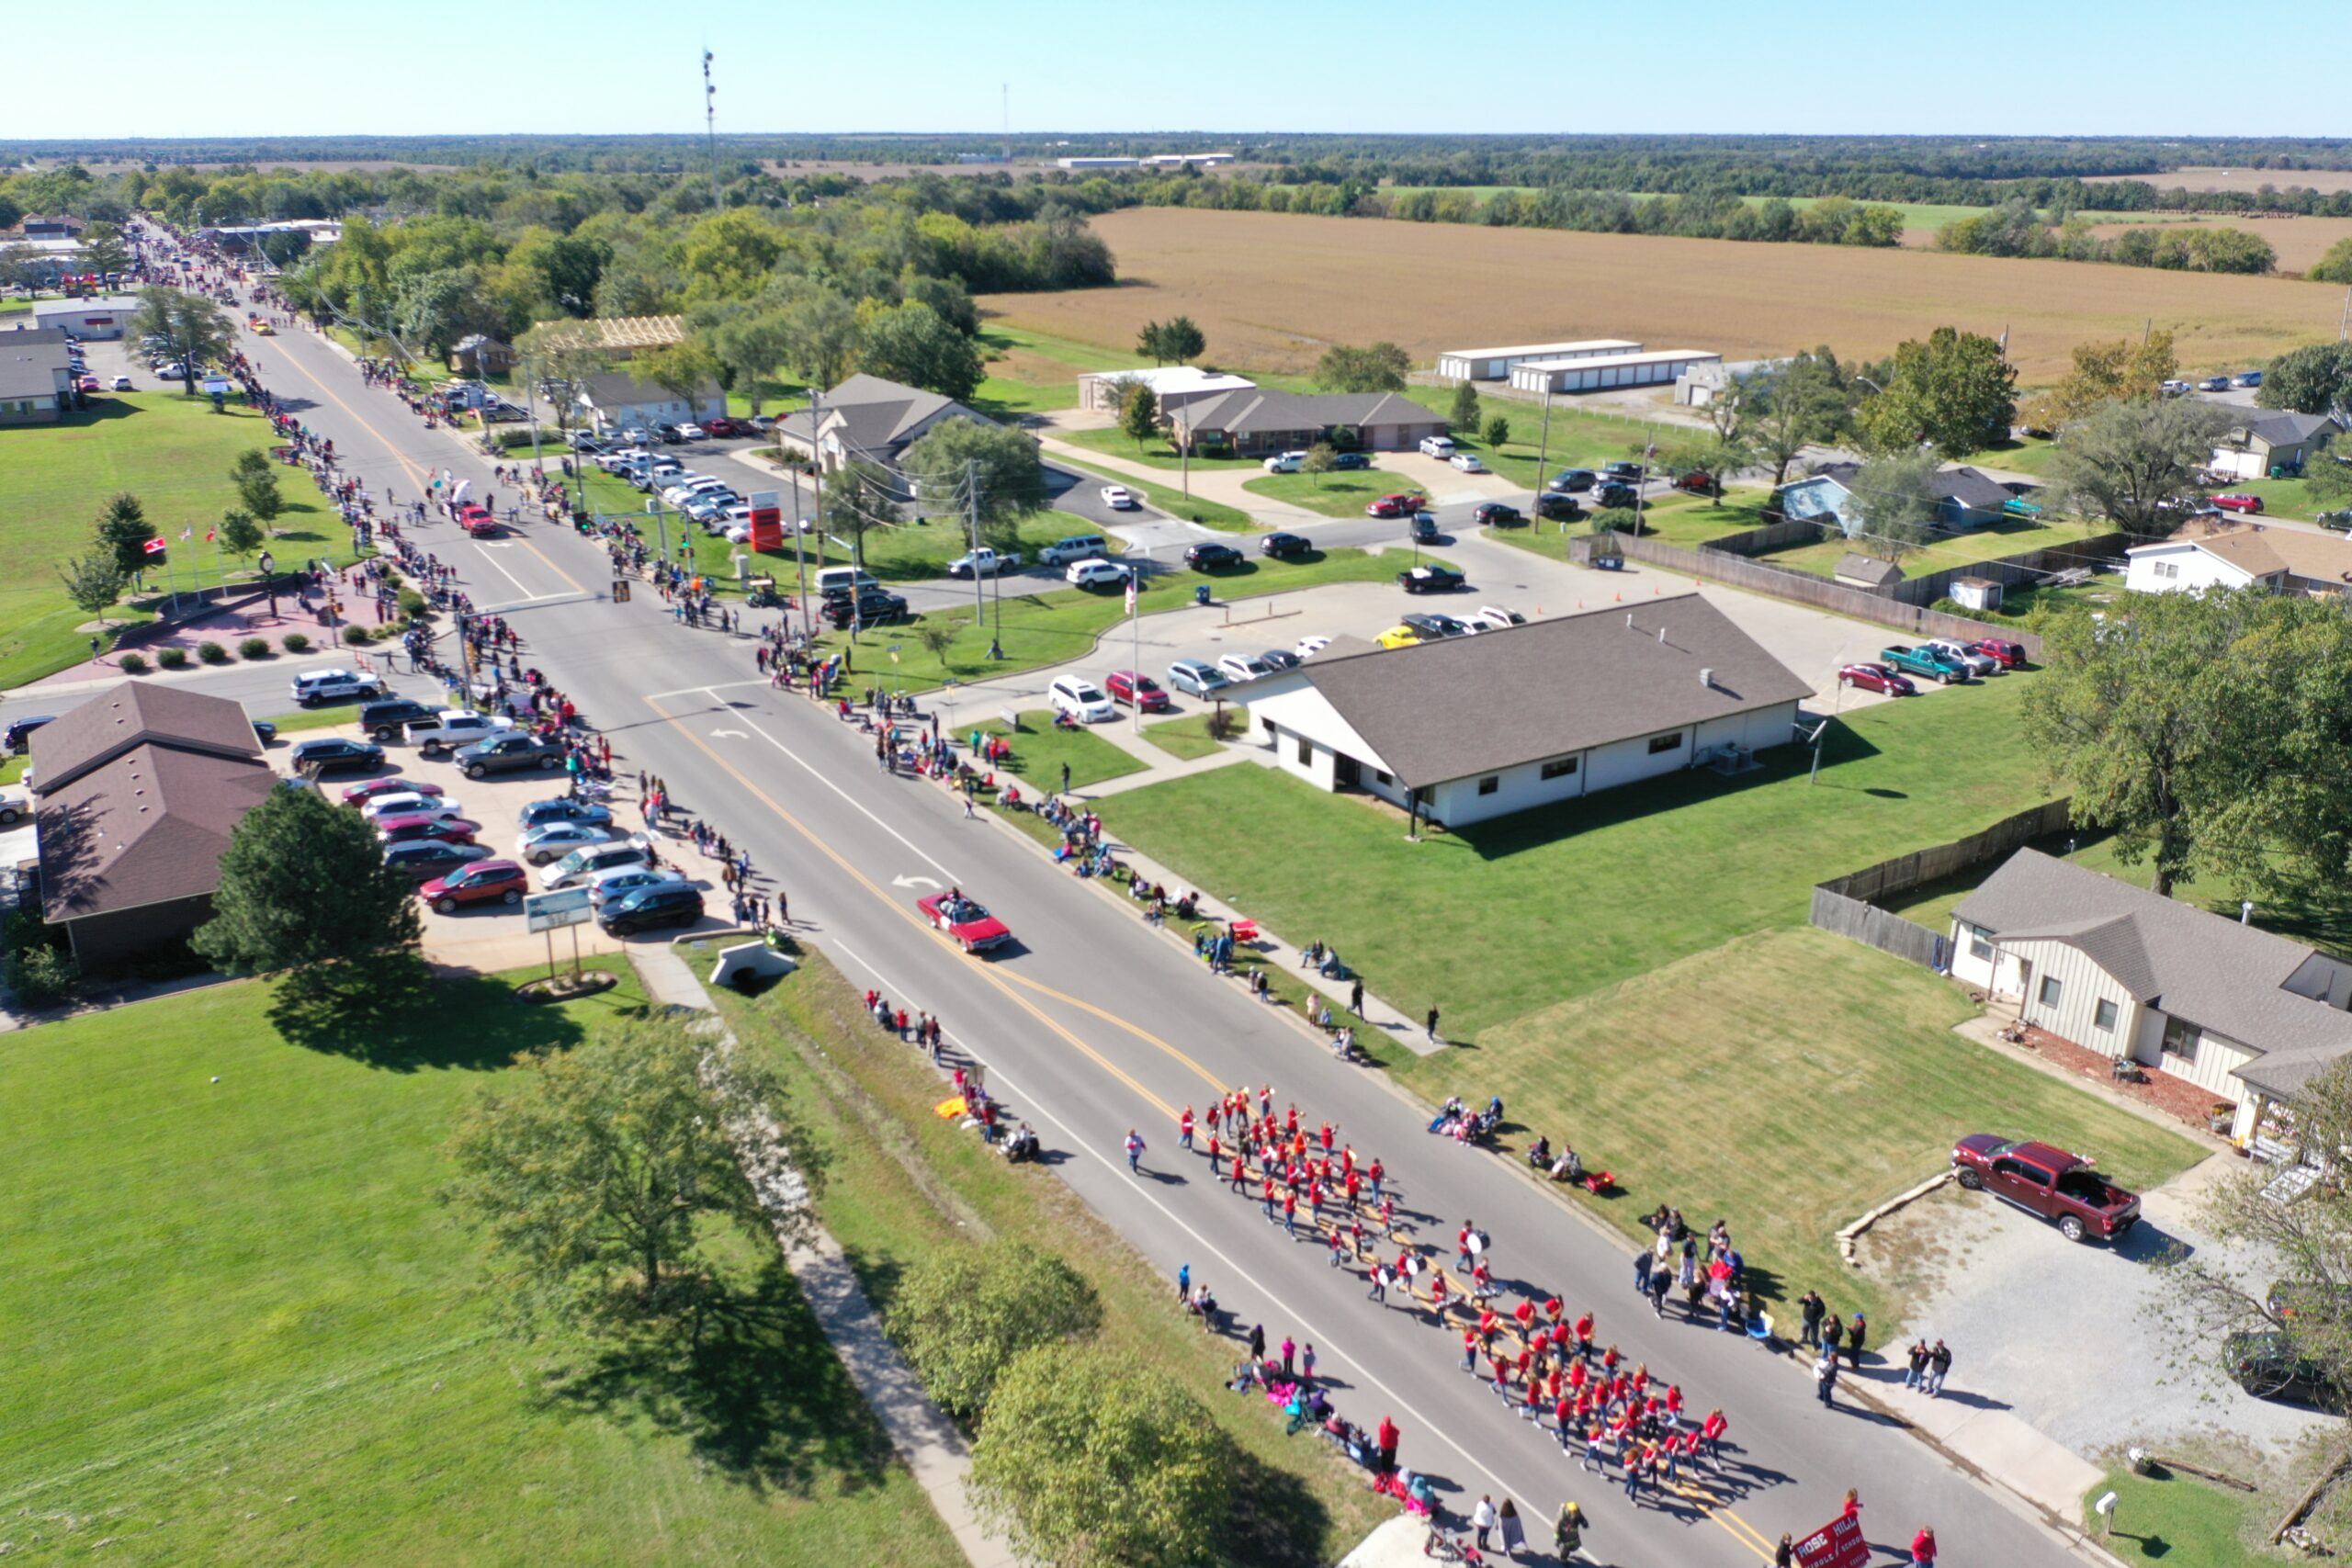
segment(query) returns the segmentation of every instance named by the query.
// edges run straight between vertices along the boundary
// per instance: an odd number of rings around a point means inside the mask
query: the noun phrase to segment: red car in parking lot
[[[703,420],[701,425],[707,435],[713,437],[731,437],[749,434],[749,428],[741,423],[730,417],[722,416]]]
[[[2214,495],[2211,500],[2212,505],[2226,511],[2248,514],[2260,514],[2265,509],[2263,499],[2259,495],[2231,493]]]
[[[484,859],[454,869],[443,876],[428,880],[420,886],[419,895],[426,906],[445,915],[469,904],[496,903],[511,907],[518,904],[530,890],[526,870],[516,862],[503,859]]]
[[[411,793],[437,797],[445,793],[443,786],[437,784],[398,776],[388,776],[366,781],[347,786],[343,792],[342,798],[346,805],[362,807],[371,799],[380,795],[399,793]]]
[[[416,814],[382,818],[376,825],[379,841],[388,844],[423,839],[435,839],[454,842],[471,843],[477,841],[481,824],[466,818]]]
[[[1975,641],[1967,645],[1969,651],[1984,655],[1994,660],[2005,669],[2020,669],[2027,665],[2027,656],[2023,644],[2003,639],[1987,638]]]
[[[1114,701],[1139,706],[1140,712],[1148,713],[1167,711],[1170,705],[1166,692],[1148,677],[1132,671],[1119,670],[1108,672],[1103,681],[1104,689]]]
[[[1916,694],[1917,687],[1908,678],[1882,664],[1864,662],[1846,665],[1838,672],[1840,684],[1897,696]]]
[[[1424,497],[1416,492],[1396,492],[1380,498],[1367,504],[1366,515],[1377,518],[1391,518],[1409,515],[1420,510],[1426,504]]]

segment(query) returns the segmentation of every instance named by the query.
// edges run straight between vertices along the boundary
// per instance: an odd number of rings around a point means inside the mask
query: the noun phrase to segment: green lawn
[[[87,635],[74,628],[93,618],[69,601],[57,576],[62,564],[88,551],[97,514],[114,493],[127,491],[140,497],[149,520],[169,542],[179,587],[243,572],[247,565],[201,544],[201,534],[238,502],[228,471],[237,452],[273,444],[266,416],[234,406],[215,415],[209,399],[154,391],[104,396],[87,412],[69,414],[57,424],[0,430],[0,553],[10,569],[0,585],[0,688],[22,684],[88,658]],[[288,503],[271,547],[283,561],[323,555],[343,562],[353,558],[349,535],[300,470],[280,468],[279,489]],[[107,616],[117,623],[153,618],[124,607]],[[149,588],[168,587],[172,570],[150,570]],[[198,540],[182,546],[178,534],[193,525]]]
[[[987,354],[989,372],[971,401],[973,407],[999,418],[1075,408],[1079,400],[1077,378],[1082,374],[1140,368],[1146,364],[1140,357],[991,321],[984,326],[978,339]]]
[[[829,1179],[816,1204],[873,1300],[887,1306],[905,1269],[935,1251],[1002,1235],[1054,1251],[1096,1288],[1104,1314],[1099,1339],[1138,1365],[1166,1374],[1193,1392],[1231,1443],[1230,1516],[1219,1536],[1231,1568],[1302,1568],[1335,1562],[1387,1514],[1328,1443],[1283,1436],[1280,1418],[1261,1400],[1238,1400],[1217,1391],[1230,1369],[1231,1347],[1176,1311],[1166,1280],[1046,1169],[1008,1166],[971,1134],[931,1114],[945,1081],[910,1048],[877,1048],[854,985],[813,953],[802,968],[755,1001],[723,994],[719,1007],[743,1045],[773,1061],[804,1113],[811,1139],[829,1162]],[[859,1539],[857,1562],[944,1563],[953,1557],[893,1555],[886,1547]],[[1050,1149],[1058,1134],[1043,1127]]]
[[[1274,474],[1245,481],[1243,488],[1252,493],[1332,517],[1357,518],[1366,516],[1366,504],[1388,494],[1417,489],[1394,475],[1375,468],[1321,474]],[[1396,520],[1401,538],[1407,525],[1403,519]]]
[[[1163,435],[1139,445],[1115,427],[1056,431],[1057,438],[1103,455],[1172,471],[1180,470],[1187,465]],[[1195,472],[1261,469],[1262,457],[1208,457],[1194,454],[1189,466]]]
[[[2052,440],[2029,437],[2009,440],[1974,455],[1967,460],[1973,466],[2023,473],[2039,478],[2045,476],[2059,452],[2059,446]]]
[[[947,680],[966,680],[1059,663],[1089,652],[1099,638],[1126,617],[1123,590],[1064,588],[1025,592],[1010,584],[1001,600],[989,583],[983,623],[970,605],[925,615],[923,621],[953,627],[957,636],[942,657],[933,655],[908,626],[880,627],[861,634],[851,685],[861,685],[866,676],[877,676],[892,690],[923,690]],[[1208,576],[1180,569],[1150,576],[1138,598],[1145,614],[1189,603],[1197,585],[1207,583],[1217,600],[1286,592],[1333,581],[1389,581],[1396,570],[1393,559],[1342,548],[1278,561],[1252,556],[1242,566]],[[991,636],[1001,624],[1003,661],[986,658]],[[830,648],[846,645],[846,633],[826,633],[820,640]],[[895,661],[886,650],[897,647]]]
[[[562,1334],[526,1342],[497,1322],[475,1242],[434,1199],[450,1171],[443,1146],[459,1106],[518,1049],[571,1042],[640,1000],[633,985],[589,1000],[530,1009],[495,977],[443,982],[432,1010],[340,1048],[292,1044],[272,1027],[266,983],[232,983],[22,1031],[10,1042],[11,1135],[0,1150],[0,1241],[11,1261],[0,1294],[17,1363],[41,1371],[0,1384],[0,1491],[20,1550],[91,1553],[135,1563],[840,1562],[840,1541],[854,1537],[875,1561],[945,1562],[955,1550],[920,1493],[893,1463],[788,1280],[772,1292],[773,1327],[744,1333],[702,1370],[645,1371]],[[745,1241],[728,1257],[748,1269],[756,1250]]]
[[[1242,511],[1195,496],[1188,498],[1177,486],[1154,483],[1123,471],[1112,470],[1057,452],[1049,454],[1046,460],[1056,466],[1089,474],[1125,486],[1148,504],[1170,516],[1186,519],[1210,528],[1228,532],[1250,532],[1260,527],[1256,521]]]
[[[1214,754],[1222,749],[1222,743],[1209,737],[1207,728],[1211,714],[1203,712],[1174,719],[1163,720],[1147,724],[1144,730],[1145,739],[1183,761],[1193,761]]]
[[[1113,833],[1295,941],[1330,940],[1375,992],[1413,1014],[1438,1001],[1453,1037],[1476,1039],[1490,1026],[1762,929],[1804,921],[1813,883],[1918,846],[1951,840],[2046,797],[2016,722],[2030,673],[1859,711],[1832,726],[1818,784],[1807,785],[1805,751],[1788,745],[1763,754],[1764,768],[1735,781],[1695,771],[1408,843],[1401,815],[1365,797],[1333,796],[1272,769],[1225,768],[1116,795],[1101,807]]]
[[[2143,1477],[2119,1468],[2085,1496],[2082,1519],[2092,1539],[2127,1563],[2193,1564],[2197,1568],[2249,1568],[2256,1563],[2277,1563],[2289,1559],[2250,1548],[2245,1540],[2257,1507],[2263,1507],[2262,1523],[2267,1528],[2284,1509],[2283,1504],[2218,1485],[2184,1473],[2163,1472]],[[2110,1490],[2118,1495],[2113,1531],[2103,1539],[2089,1503]]]
[[[1902,559],[1904,574],[1914,577],[2078,541],[2109,530],[2106,526],[2071,519],[2046,518],[2040,521],[2009,518],[1993,525],[1948,536]],[[1756,556],[1755,559],[1823,577],[1833,576],[1837,564],[1853,547],[1840,536],[1812,544],[1795,546]]]
[[[1061,788],[1062,768],[1067,764],[1070,789],[1083,789],[1100,782],[1145,770],[1145,762],[1088,729],[1056,728],[1051,710],[1019,712],[1019,729],[1010,729],[1000,720],[980,726],[986,734],[1009,737],[1013,742],[1013,757],[994,771],[1012,773],[1038,792],[1056,792]]]
[[[1487,396],[1481,400],[1481,432],[1454,430],[1450,433],[1460,448],[1477,453],[1490,469],[1530,490],[1565,468],[1598,468],[1606,461],[1640,457],[1645,446],[1654,441],[1660,451],[1697,445],[1708,434],[1700,427],[1575,407],[1573,399],[1555,399],[1548,421],[1549,437],[1542,404]],[[1408,386],[1403,394],[1450,421],[1454,390],[1451,387]],[[1510,436],[1499,447],[1484,441],[1483,422],[1498,414],[1509,419]]]
[[[2067,1147],[2091,1147],[2125,1186],[2152,1187],[2203,1156],[2199,1145],[2028,1066],[2013,1062],[1951,1032],[1975,1010],[1963,989],[1922,969],[1827,932],[1785,923],[1682,958],[1597,992],[1480,1031],[1476,1055],[1404,1059],[1399,1077],[1429,1100],[1500,1092],[1519,1130],[1504,1140],[1513,1153],[1541,1134],[1577,1148],[1589,1168],[1612,1170],[1623,1195],[1593,1205],[1633,1237],[1645,1235],[1636,1216],[1666,1201],[1696,1216],[1726,1217],[1766,1297],[1788,1303],[1815,1285],[1842,1312],[1862,1308],[1891,1334],[1902,1303],[1839,1261],[1835,1232],[1870,1207],[1945,1166],[1954,1138],[1986,1128],[2028,1128]]]

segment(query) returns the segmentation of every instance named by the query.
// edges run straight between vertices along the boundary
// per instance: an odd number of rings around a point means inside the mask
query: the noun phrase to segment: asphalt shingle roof
[[[1178,417],[1193,431],[1223,430],[1237,435],[1351,426],[1445,423],[1440,416],[1400,394],[1390,392],[1356,394],[1298,394],[1252,388],[1197,402],[1182,410]]]

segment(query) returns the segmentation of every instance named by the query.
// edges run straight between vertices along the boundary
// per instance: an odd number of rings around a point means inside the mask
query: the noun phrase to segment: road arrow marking
[[[899,875],[893,878],[893,886],[903,888],[922,886],[937,890],[943,886],[937,881],[929,877]]]
[[[724,738],[729,737],[748,739],[748,733],[742,730],[727,728],[716,728],[710,732],[714,738]]]

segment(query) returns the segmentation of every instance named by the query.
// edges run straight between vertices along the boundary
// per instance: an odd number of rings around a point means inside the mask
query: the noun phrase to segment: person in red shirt
[[[1382,1184],[1385,1174],[1382,1162],[1375,1156],[1366,1168],[1366,1175],[1374,1196],[1377,1198],[1381,1196]]]
[[[1518,1324],[1521,1334],[1525,1337],[1530,1331],[1532,1325],[1535,1310],[1532,1303],[1523,1300],[1514,1310],[1512,1315]]]
[[[1395,1471],[1396,1466],[1396,1454],[1400,1442],[1401,1433],[1389,1416],[1384,1416],[1376,1429],[1376,1445],[1379,1450],[1381,1466],[1384,1472]]]
[[[1721,1438],[1727,1428],[1727,1421],[1719,1408],[1710,1412],[1702,1424],[1700,1433],[1706,1442],[1708,1457],[1712,1462],[1719,1459],[1719,1446]]]
[[[1601,1366],[1604,1373],[1614,1375],[1622,1358],[1618,1349],[1612,1343],[1604,1352],[1601,1359]]]
[[[1351,1210],[1356,1206],[1360,1198],[1361,1179],[1359,1173],[1351,1168],[1346,1172],[1344,1184],[1346,1199]]]
[[[1910,1545],[1914,1568],[1934,1568],[1937,1552],[1936,1538],[1931,1528],[1922,1527]]]
[[[1329,1154],[1334,1146],[1335,1138],[1333,1126],[1327,1122],[1321,1123],[1319,1129],[1319,1141],[1322,1148],[1326,1155]]]
[[[1592,1314],[1587,1312],[1577,1319],[1574,1327],[1579,1357],[1588,1357],[1591,1354],[1594,1338],[1594,1319]]]
[[[1384,1235],[1394,1235],[1396,1228],[1394,1215],[1394,1196],[1390,1195],[1382,1199],[1379,1213]]]
[[[1186,1105],[1179,1119],[1180,1128],[1180,1145],[1189,1151],[1193,1146],[1195,1123],[1194,1112],[1191,1105]]]
[[[1462,1369],[1466,1372],[1474,1371],[1477,1355],[1482,1348],[1480,1338],[1476,1329],[1464,1329],[1464,1337]]]

